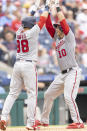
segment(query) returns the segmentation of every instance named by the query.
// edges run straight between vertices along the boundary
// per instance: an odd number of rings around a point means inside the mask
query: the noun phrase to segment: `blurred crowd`
[[[21,25],[21,21],[24,17],[33,15],[33,10],[35,7],[35,0],[0,0],[0,61],[1,61],[7,64],[12,67],[13,67],[14,64],[16,59],[15,53],[16,55],[16,42],[15,33],[20,26]],[[87,0],[60,0],[60,4],[63,12],[66,17],[67,21],[75,35],[76,39],[76,58],[79,65],[82,69],[83,73],[87,74],[87,30]],[[39,75],[50,73],[57,74],[59,71],[58,62],[56,57],[55,46],[55,41],[53,40],[52,39],[48,33],[45,27],[43,27],[43,28],[40,34],[39,33],[38,44],[38,59],[37,66]],[[44,6],[45,0],[41,0],[40,7],[36,13],[34,14],[36,17],[38,22],[38,20],[40,15],[44,9]],[[52,8],[51,10],[50,8],[51,14],[52,22],[58,22],[58,19],[54,8]]]

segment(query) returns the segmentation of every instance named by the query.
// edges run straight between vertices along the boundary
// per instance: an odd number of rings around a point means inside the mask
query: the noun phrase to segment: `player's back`
[[[39,26],[36,24],[34,27],[26,31],[25,32],[22,26],[21,26],[16,33],[17,47],[17,52],[16,59],[17,59],[32,60],[37,61],[38,46],[38,37],[40,30]]]

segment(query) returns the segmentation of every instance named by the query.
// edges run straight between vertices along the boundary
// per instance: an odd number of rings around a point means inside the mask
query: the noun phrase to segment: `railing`
[[[23,111],[24,105],[24,100],[27,99],[27,94],[24,92],[20,94],[18,98],[15,102],[13,106],[10,114],[11,116],[11,125],[14,126],[23,126],[24,124],[24,115]],[[59,114],[58,107],[58,97],[54,102],[53,107],[50,114],[50,123],[51,125],[55,125],[58,124],[59,119],[59,115],[58,112]],[[40,99],[44,99],[44,92],[42,91],[41,90],[38,94],[38,101]],[[9,94],[7,93],[3,94],[0,94],[0,99],[6,99],[7,95]]]

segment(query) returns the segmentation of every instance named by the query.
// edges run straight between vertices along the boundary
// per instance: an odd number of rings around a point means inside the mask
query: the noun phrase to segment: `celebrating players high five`
[[[0,129],[5,130],[6,128],[6,123],[8,119],[8,116],[15,101],[18,97],[22,89],[23,85],[24,85],[27,91],[28,96],[27,115],[27,123],[26,128],[29,130],[34,130],[39,129],[38,125],[48,126],[49,124],[49,114],[51,110],[54,99],[64,93],[64,95],[65,101],[68,106],[70,111],[71,117],[74,123],[70,124],[67,128],[69,129],[80,128],[84,128],[84,125],[80,117],[77,105],[75,100],[78,92],[81,74],[81,72],[80,68],[79,68],[75,58],[75,46],[76,44],[74,35],[66,21],[65,17],[62,12],[60,7],[59,6],[59,2],[56,0],[54,5],[50,6],[55,7],[59,22],[52,25],[50,14],[48,16],[49,10],[50,0],[47,0],[46,3],[45,10],[40,17],[40,19],[38,23],[36,23],[36,18],[31,16],[32,17],[27,17],[22,20],[22,24],[21,26],[16,33],[17,49],[16,62],[14,66],[13,73],[10,85],[10,90],[9,94],[6,99],[2,112],[0,124]],[[48,31],[52,38],[54,38],[56,42],[56,52],[59,65],[61,72],[52,83],[48,89],[47,90],[44,97],[44,104],[43,111],[41,119],[41,121],[36,120],[38,121],[35,122],[36,110],[37,96],[38,92],[37,81],[37,72],[36,67],[38,48],[38,36],[40,31],[44,25],[45,24]],[[38,8],[40,0],[36,0],[36,8]]]

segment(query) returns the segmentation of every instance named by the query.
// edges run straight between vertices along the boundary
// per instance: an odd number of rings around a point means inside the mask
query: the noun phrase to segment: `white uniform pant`
[[[14,66],[13,73],[10,85],[10,90],[9,94],[6,99],[4,105],[2,112],[1,119],[6,121],[8,120],[8,116],[13,105],[15,101],[18,97],[22,89],[23,85],[24,85],[27,91],[28,97],[27,113],[27,126],[31,126],[34,125],[35,121],[36,108],[37,98],[37,89],[38,91],[37,84],[37,73],[35,68],[35,64],[33,62],[23,61],[19,61],[17,62],[16,62]]]
[[[81,68],[80,70],[77,66],[76,68],[74,68],[70,71],[69,72],[64,74],[60,73],[55,79],[49,87],[46,92],[44,96],[44,104],[43,111],[42,115],[41,120],[43,123],[49,124],[49,116],[52,106],[54,99],[58,97],[59,96],[64,93],[64,95],[65,101],[69,108],[72,120],[74,121],[72,122],[81,123],[82,123],[82,119],[81,121],[77,105],[75,101],[78,91],[80,82],[81,74]]]

